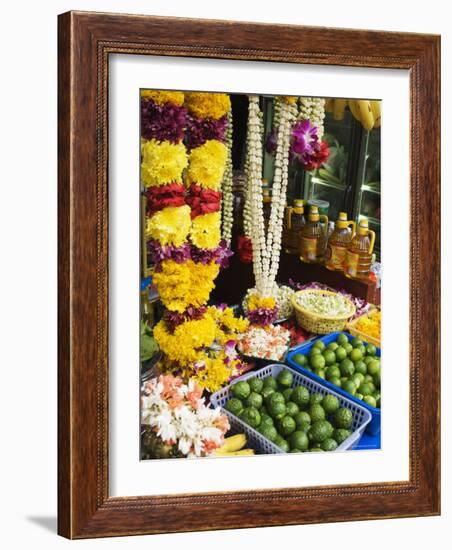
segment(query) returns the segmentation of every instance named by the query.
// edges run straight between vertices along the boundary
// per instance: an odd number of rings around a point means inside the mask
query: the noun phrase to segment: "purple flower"
[[[187,111],[184,106],[179,106],[169,103],[162,105],[157,105],[154,101],[146,99],[141,99],[141,134],[144,139],[155,139],[159,141],[168,141],[172,143],[177,143],[183,139],[187,120]]]
[[[278,313],[278,307],[273,308],[258,308],[248,311],[247,317],[251,324],[259,325],[264,326],[274,323],[277,319]]]
[[[187,117],[187,124],[185,140],[188,151],[202,145],[207,141],[212,139],[224,142],[225,140],[226,132],[228,121],[226,115],[217,120],[209,118],[198,118],[188,114]]]
[[[317,127],[312,125],[308,118],[297,122],[292,129],[292,133],[290,154],[291,158],[298,160],[301,164],[305,163],[307,157],[315,152],[315,147],[318,140],[318,131]]]
[[[161,271],[161,263],[167,259],[171,259],[180,264],[190,259],[190,247],[187,243],[179,247],[175,247],[171,245],[163,246],[156,240],[150,240],[148,243],[148,250],[151,255],[152,260],[155,265],[156,271]]]
[[[229,264],[229,257],[233,255],[233,253],[228,246],[225,240],[222,239],[218,247],[214,249],[201,249],[194,246],[191,247],[191,258],[194,262],[198,263],[207,264],[213,261],[220,265],[221,268],[226,268]]]

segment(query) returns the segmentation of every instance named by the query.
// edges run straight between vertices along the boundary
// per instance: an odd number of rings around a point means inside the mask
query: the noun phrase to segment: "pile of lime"
[[[352,434],[353,413],[348,409],[341,406],[337,397],[330,394],[310,393],[308,389],[301,385],[293,387],[293,374],[288,370],[281,370],[277,377],[269,376],[262,379],[254,377],[244,381],[238,381],[231,388],[232,397],[225,403],[225,409],[238,417],[280,448],[285,452],[306,452],[333,451]]]
[[[367,344],[357,337],[349,341],[345,334],[340,334],[336,340],[326,345],[321,339],[316,341],[307,355],[299,353],[293,355],[292,360],[297,364],[308,370],[313,372],[320,377],[341,388],[372,407],[381,408],[380,379],[380,358],[376,356],[377,350],[373,344]]]

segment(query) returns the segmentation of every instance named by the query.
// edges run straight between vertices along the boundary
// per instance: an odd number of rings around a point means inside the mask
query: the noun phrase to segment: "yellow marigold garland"
[[[227,149],[226,145],[219,141],[215,140],[208,140],[203,145],[192,150],[189,156],[189,164],[187,172],[187,177],[188,183],[196,183],[203,187],[215,190],[219,190],[222,182],[227,156]]]
[[[175,182],[181,182],[182,178],[182,173],[188,163],[186,149],[182,142],[175,144],[170,143],[166,141],[160,142],[153,139],[142,144],[142,152],[141,177],[143,184],[147,187],[164,185]]]
[[[228,94],[200,92],[187,92],[185,95],[185,105],[192,114],[200,118],[209,118],[218,119],[227,114],[231,107],[230,98]]]
[[[166,103],[172,103],[176,105],[181,106],[184,102],[184,93],[177,91],[148,90],[141,90],[141,97],[152,100],[156,103],[162,105]]]
[[[271,297],[262,297],[257,294],[253,294],[248,298],[247,309],[249,310],[260,309],[258,308],[272,309],[276,306],[276,302],[275,298]]]
[[[161,245],[172,245],[176,247],[183,245],[186,241],[191,226],[190,207],[186,205],[178,207],[167,207],[155,213],[146,223],[146,232],[149,237],[158,240]]]
[[[192,222],[190,230],[190,240],[196,247],[204,249],[211,249],[215,248],[219,245],[221,238],[221,229],[220,224],[221,220],[221,216],[220,212],[215,212],[196,217]]]

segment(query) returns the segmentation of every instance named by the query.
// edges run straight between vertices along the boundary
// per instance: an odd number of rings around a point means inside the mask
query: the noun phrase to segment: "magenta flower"
[[[142,137],[149,140],[154,138],[158,141],[168,141],[172,143],[177,143],[183,139],[187,121],[187,111],[185,107],[167,103],[163,105],[157,105],[154,101],[146,99],[141,99],[141,133]]]
[[[209,140],[217,140],[223,142],[225,141],[226,133],[228,122],[226,115],[219,119],[203,118],[198,118],[188,114],[187,117],[187,126],[185,139],[185,143],[188,150],[196,148],[202,145]]]
[[[315,152],[315,146],[318,140],[318,131],[317,127],[312,125],[308,119],[297,121],[292,130],[291,148],[290,150],[291,156],[303,164],[306,156],[311,155]]]

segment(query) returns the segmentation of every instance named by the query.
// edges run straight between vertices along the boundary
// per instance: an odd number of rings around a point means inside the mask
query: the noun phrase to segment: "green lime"
[[[323,355],[325,362],[326,365],[331,365],[335,363],[336,361],[336,356],[334,352],[334,351],[327,349],[323,352],[322,356]]]
[[[326,347],[324,342],[322,340],[318,340],[314,342],[313,347],[318,348],[322,351],[324,351]]]
[[[356,398],[362,400],[364,396],[360,393],[358,391],[355,395]]]
[[[333,376],[335,377],[330,378],[329,382],[339,387],[341,387],[342,383],[341,384],[341,379],[339,377]]]
[[[341,387],[343,386],[345,382],[349,380],[349,377],[347,376],[341,376],[340,381],[341,379]]]
[[[313,423],[320,420],[324,420],[326,416],[325,411],[321,405],[319,404],[312,404],[309,410],[309,414]]]
[[[243,405],[241,400],[237,398],[233,397],[228,400],[225,405],[225,409],[235,415],[238,416],[243,409]]]
[[[317,369],[315,372],[316,375],[323,379],[327,378],[326,377],[325,374],[325,369]]]
[[[318,347],[312,347],[309,353],[310,360],[312,360],[312,357],[316,355],[318,355],[322,353],[322,350]]]
[[[280,419],[285,416],[286,412],[286,406],[284,402],[277,401],[275,402],[270,404],[269,407],[269,413],[272,418],[276,420]]]
[[[269,395],[266,399],[265,402],[267,406],[271,406],[272,403],[281,402],[281,403],[285,403],[285,399],[283,394],[280,392],[275,391]]]
[[[285,439],[278,435],[276,439],[274,440],[274,444],[280,448],[283,452],[289,452],[290,448],[289,444]]]
[[[291,388],[286,388],[286,389],[282,391],[282,393],[286,402],[290,401],[291,396],[293,392],[293,389]]]
[[[321,449],[325,451],[329,451],[330,452],[335,450],[338,446],[337,442],[332,438],[330,437],[326,439],[321,443]]]
[[[371,375],[367,374],[366,373],[364,380],[365,383],[373,383],[373,377]]]
[[[364,343],[363,342],[359,337],[358,337],[356,337],[352,339],[351,343],[354,348],[356,348]]]
[[[358,349],[361,353],[363,358],[366,354],[366,348],[364,344],[362,345],[357,347],[356,349]]]
[[[376,358],[375,357],[366,355],[363,359],[364,363],[367,365],[372,361]]]
[[[310,401],[310,394],[307,388],[303,386],[297,386],[293,391],[291,397],[291,401],[297,404],[300,409],[306,408]]]
[[[358,348],[353,348],[349,355],[350,360],[354,362],[361,360],[363,356],[362,351]]]
[[[350,359],[346,358],[341,361],[340,366],[340,371],[343,377],[344,376],[348,376],[346,377],[353,375],[355,371],[355,367],[353,363]]]
[[[355,373],[351,378],[351,379],[355,384],[358,390],[361,384],[364,380],[364,375],[360,373],[356,372]]]
[[[377,402],[375,398],[371,395],[366,395],[363,397],[363,401],[370,406],[376,408],[377,406]]]
[[[316,443],[320,443],[331,436],[334,429],[330,422],[324,420],[320,420],[314,422],[311,426],[308,431],[308,435],[309,439]]]
[[[323,394],[319,393],[312,393],[310,399],[310,405],[317,404],[321,404],[321,403],[323,399]]]
[[[318,447],[319,448],[311,448],[309,452],[324,452],[322,448]]]
[[[303,423],[303,425],[307,424],[310,425],[311,423],[311,418],[308,412],[304,411],[299,411],[294,417],[294,419],[298,429]]]
[[[249,407],[254,407],[258,409],[262,408],[263,399],[261,394],[255,392],[251,392],[249,396],[246,400],[246,405]]]
[[[349,355],[353,348],[352,344],[348,342],[349,343],[344,344],[344,346],[343,346],[347,354],[348,355]]]
[[[254,407],[249,407],[245,409],[244,410],[241,416],[242,420],[251,426],[251,427],[256,428],[260,425],[261,421],[261,416],[258,409]]]
[[[232,393],[234,397],[244,400],[247,399],[251,392],[249,384],[245,381],[240,381],[236,383],[231,387],[231,393]]]
[[[334,423],[336,428],[341,428],[350,429],[352,425],[353,419],[353,415],[351,411],[347,408],[341,407],[334,414]]]
[[[346,334],[340,333],[342,334],[339,334],[336,340],[337,343],[341,346],[348,343],[349,342],[348,338]]]
[[[261,421],[260,428],[262,428],[265,426],[274,426],[274,422],[273,420],[270,416],[266,415],[261,415]]]
[[[354,365],[355,367],[355,372],[364,375],[367,373],[367,367],[366,363],[362,360],[357,360]]]
[[[307,434],[303,431],[296,431],[291,434],[289,441],[290,449],[296,449],[302,451],[308,450],[309,442]]]
[[[359,389],[360,389],[360,393],[364,396],[372,395],[373,391],[373,389],[369,382],[366,382],[362,383]]]
[[[326,414],[328,415],[332,414],[339,408],[340,404],[338,399],[335,395],[328,394],[324,396],[324,397],[321,404]]]
[[[333,430],[333,437],[338,444],[339,445],[345,441],[351,434],[351,431],[348,429],[340,428]]]
[[[262,392],[263,386],[263,380],[256,377],[254,377],[247,380],[247,381],[250,387],[251,392],[260,393]]]
[[[296,403],[292,402],[287,402],[286,405],[286,414],[292,417],[295,417],[300,411],[299,407]]]
[[[369,356],[375,356],[377,352],[376,346],[372,344],[368,344],[366,348],[366,354]]]
[[[341,361],[347,357],[347,352],[345,348],[341,346],[339,346],[335,351],[336,361],[340,362]]]
[[[288,452],[293,453],[297,453],[304,452],[296,448],[294,448],[292,449]]]
[[[373,376],[378,373],[380,373],[380,362],[376,360],[370,361],[367,367],[367,372],[372,376]]]
[[[262,390],[261,394],[265,402],[268,399],[271,394],[275,393],[275,389],[271,387],[266,387],[264,386]]]
[[[296,423],[294,419],[290,416],[285,416],[278,422],[279,431],[282,436],[287,436],[294,432],[296,429]]]
[[[281,370],[277,377],[277,381],[280,385],[281,386],[285,388],[290,388],[293,382],[293,377],[292,373],[288,370],[284,369],[285,370]]]
[[[274,426],[266,425],[259,430],[262,435],[266,438],[273,442],[275,441],[278,436],[277,430]]]
[[[353,395],[355,394],[357,390],[357,386],[356,385],[353,381],[349,379],[342,384],[342,389]]]
[[[326,346],[328,350],[336,351],[336,350],[339,346],[340,345],[336,342],[331,342]]]
[[[327,367],[325,372],[326,376],[326,379],[329,380],[333,377],[340,377],[341,375],[340,368],[334,365],[333,365],[328,367]]]
[[[322,354],[317,354],[313,356],[312,355],[310,363],[312,368],[315,369],[320,369],[324,368],[326,363],[324,358]]]
[[[308,361],[307,357],[303,354],[299,353],[297,353],[292,356],[292,360],[298,365],[302,366],[306,366],[308,362]]]
[[[267,377],[263,380],[263,387],[266,388],[271,388],[275,390],[277,389],[277,382],[275,378],[271,376]]]

